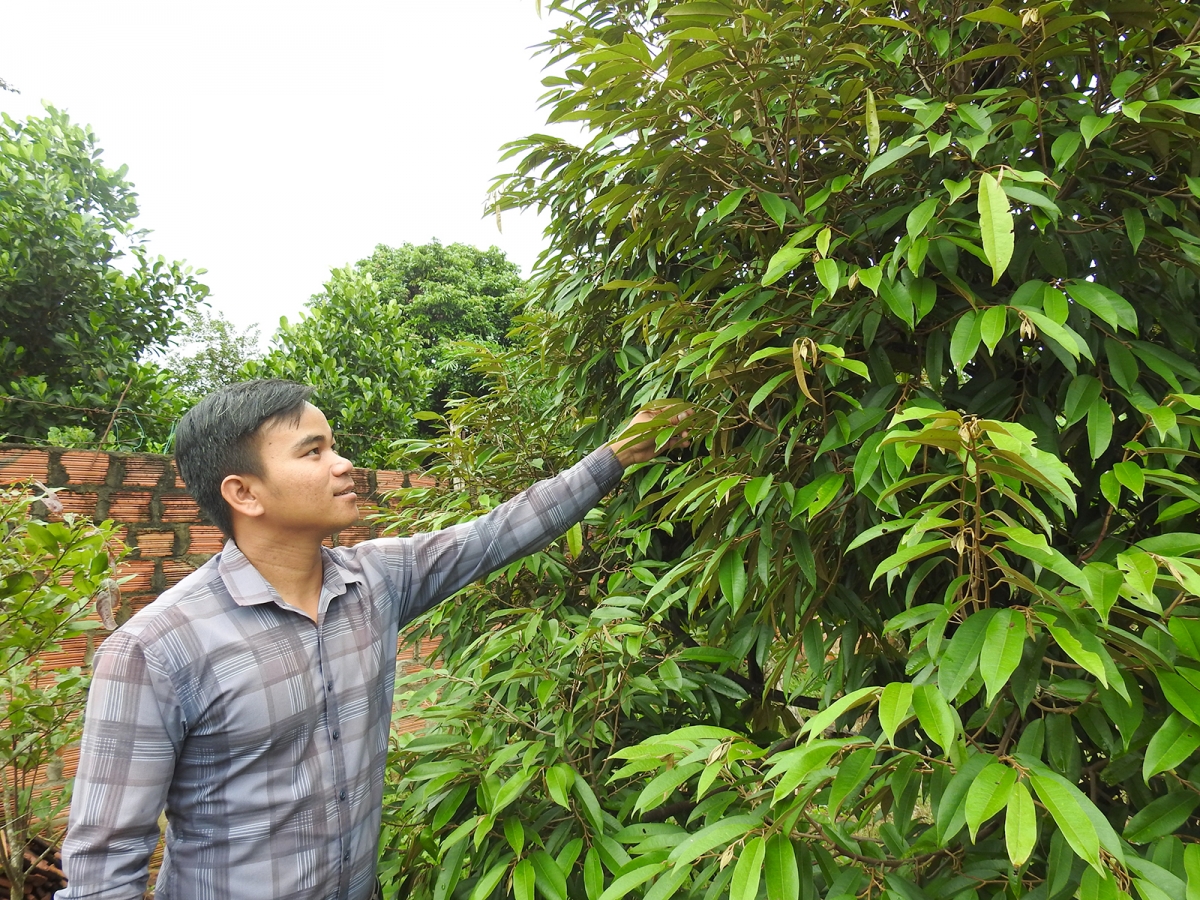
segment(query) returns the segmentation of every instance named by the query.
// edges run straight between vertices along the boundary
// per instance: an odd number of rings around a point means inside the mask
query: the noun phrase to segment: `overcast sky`
[[[482,212],[491,178],[505,170],[498,158],[501,144],[546,128],[540,108],[542,60],[531,57],[551,25],[536,14],[534,0],[226,2],[0,0],[0,76],[22,93],[0,93],[0,109],[17,118],[40,112],[43,99],[93,127],[108,165],[126,164],[140,197],[139,225],[151,229],[150,250],[206,269],[212,304],[241,326],[261,322],[265,342],[282,314],[293,318],[328,276],[329,269],[365,257],[379,243],[461,242],[502,248],[527,274],[542,245],[541,222],[531,215],[505,214],[502,233]]]

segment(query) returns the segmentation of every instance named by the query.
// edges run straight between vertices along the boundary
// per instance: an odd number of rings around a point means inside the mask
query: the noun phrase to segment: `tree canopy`
[[[506,343],[506,334],[512,326],[512,316],[523,300],[523,285],[518,266],[507,259],[504,253],[495,247],[484,250],[460,243],[443,246],[437,240],[425,245],[377,246],[371,256],[356,263],[358,271],[370,274],[379,287],[382,301],[396,303],[406,327],[420,339],[423,359],[432,376],[423,408],[440,413],[446,410],[446,401],[456,393],[477,393],[482,383],[470,373],[470,355],[455,343],[465,341],[499,346]]]
[[[396,751],[384,873],[415,897],[757,898],[1190,898],[1200,879],[1200,520],[1200,377],[1196,314],[1200,293],[1200,10],[1185,2],[1013,3],[553,0],[566,17],[546,48],[563,73],[547,79],[550,120],[582,122],[592,136],[584,147],[541,134],[513,144],[498,204],[548,210],[550,246],[535,274],[534,304],[548,320],[540,347],[558,393],[558,420],[536,422],[502,455],[486,457],[488,441],[515,428],[510,384],[453,412],[472,421],[441,439],[445,491],[405,500],[397,518],[405,529],[442,524],[490,507],[518,487],[508,472],[566,463],[565,441],[593,448],[642,400],[673,395],[694,408],[689,454],[644,465],[584,528],[431,614],[421,628],[442,638],[439,677],[414,693],[432,729]]]
[[[359,465],[388,466],[394,441],[413,435],[421,412],[442,413],[452,394],[479,392],[482,382],[470,372],[471,362],[486,346],[499,347],[506,335],[522,284],[517,267],[495,248],[484,251],[462,244],[442,245],[435,241],[427,245],[377,246],[373,254],[353,265],[334,270],[323,291],[311,298],[299,323],[282,322],[266,359],[248,362],[241,371],[245,377],[285,377],[315,386],[314,402],[329,416],[343,451]]]
[[[99,431],[113,425],[143,435],[146,429],[165,432],[174,409],[158,368],[138,361],[146,351],[165,345],[179,328],[179,314],[203,299],[207,291],[189,267],[149,256],[144,246],[147,232],[135,228],[136,196],[123,168],[112,170],[103,165],[94,134],[50,106],[45,117],[17,121],[5,115],[0,123],[0,304],[4,311],[3,339],[0,343],[0,386],[12,399],[0,404],[0,432],[23,439],[42,439],[51,425],[83,425]],[[118,405],[164,416],[141,425],[111,418]]]

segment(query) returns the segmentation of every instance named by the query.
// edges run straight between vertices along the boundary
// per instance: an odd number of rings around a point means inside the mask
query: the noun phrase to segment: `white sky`
[[[533,214],[505,214],[500,233],[493,218],[481,218],[490,179],[508,168],[497,160],[502,143],[548,128],[540,108],[542,58],[532,59],[532,46],[544,40],[551,25],[536,15],[534,0],[362,0],[277,2],[212,0],[200,3],[129,0],[0,0],[0,76],[22,93],[0,92],[0,109],[17,118],[40,113],[43,99],[93,127],[109,167],[125,164],[140,196],[140,226],[152,230],[149,250],[206,269],[212,304],[241,326],[260,323],[265,344],[282,314],[294,318],[331,269],[367,256],[377,243],[461,242],[502,248],[527,274],[542,245],[542,223]]]

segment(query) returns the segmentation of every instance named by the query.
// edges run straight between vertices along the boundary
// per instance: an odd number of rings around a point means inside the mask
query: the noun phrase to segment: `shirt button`
[[[334,729],[332,733],[332,738],[335,740],[339,739],[340,735],[340,730]]]
[[[348,863],[349,862],[351,858],[351,854],[347,852],[343,857],[343,861]]]
[[[347,799],[347,793],[345,789],[342,789],[339,794],[339,800],[344,801]]]
[[[333,681],[331,680],[326,683],[326,685],[327,691],[332,692],[333,688]]]

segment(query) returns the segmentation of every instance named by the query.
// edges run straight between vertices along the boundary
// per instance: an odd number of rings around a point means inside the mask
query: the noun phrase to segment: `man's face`
[[[311,404],[306,404],[298,422],[283,420],[267,424],[259,434],[258,445],[262,475],[258,480],[264,512],[261,523],[274,529],[291,530],[298,534],[319,533],[323,536],[353,524],[358,518],[357,500],[351,475],[352,463],[339,455],[334,448],[333,436],[325,415]]]

